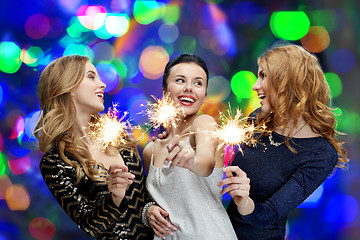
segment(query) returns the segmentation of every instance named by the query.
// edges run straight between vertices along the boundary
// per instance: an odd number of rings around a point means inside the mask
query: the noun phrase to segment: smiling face
[[[103,96],[104,98],[104,90],[106,86],[100,79],[96,69],[94,65],[88,61],[85,66],[85,74],[79,85],[71,92],[71,94],[76,110],[77,114],[94,114],[104,110],[104,104],[103,106],[104,101]]]
[[[169,93],[173,100],[182,107],[186,116],[191,115],[197,114],[197,113],[201,106],[205,102],[206,96],[206,92],[207,76],[204,70],[200,66],[195,63],[190,62],[175,64],[170,70],[170,73],[166,80],[167,86],[165,93]]]
[[[257,92],[258,96],[261,101],[260,103],[262,106],[261,111],[266,114],[267,114],[274,110],[275,103],[276,99],[276,96],[275,91],[270,89],[269,82],[267,74],[264,69],[260,66],[259,65],[258,72],[258,76],[257,80],[253,86],[252,89]]]

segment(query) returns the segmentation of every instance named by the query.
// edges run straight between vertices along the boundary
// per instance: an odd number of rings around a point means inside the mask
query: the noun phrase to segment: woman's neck
[[[76,124],[78,128],[79,134],[80,132],[81,137],[88,136],[89,136],[90,132],[89,124],[91,117],[90,115],[77,115],[76,120]]]
[[[186,116],[180,120],[176,122],[176,128],[173,128],[171,132],[173,134],[182,135],[188,133],[193,123],[197,116],[197,114],[192,114],[194,115]]]
[[[279,128],[275,127],[274,130],[276,132],[284,136],[286,136],[298,138],[303,138],[316,137],[321,135],[319,134],[314,132],[311,127],[305,119],[301,116],[300,116],[294,129],[291,128],[293,127],[293,121],[289,121],[286,127],[284,128]]]

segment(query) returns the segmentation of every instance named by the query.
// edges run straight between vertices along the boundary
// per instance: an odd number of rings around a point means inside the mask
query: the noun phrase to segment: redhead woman
[[[318,188],[333,171],[335,167],[344,167],[348,160],[342,144],[335,136],[335,129],[336,121],[329,106],[329,88],[317,58],[299,46],[291,45],[271,49],[258,58],[258,78],[252,89],[257,92],[262,107],[250,115],[256,124],[266,124],[268,133],[259,136],[256,146],[245,146],[242,153],[236,154],[231,166],[224,169],[227,178],[218,183],[223,188],[222,193],[228,193],[232,196],[232,200],[227,210],[237,235],[238,239],[255,239],[259,240],[272,239],[284,239],[287,214],[303,202],[312,192]]]

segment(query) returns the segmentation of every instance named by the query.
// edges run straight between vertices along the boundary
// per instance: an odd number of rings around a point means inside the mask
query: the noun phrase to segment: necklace
[[[271,132],[268,137],[269,139],[270,146],[271,145],[277,147],[283,144],[285,142],[275,142],[273,139],[272,132]],[[293,136],[295,135],[303,129],[308,123],[306,122],[302,127],[293,134],[291,135]]]

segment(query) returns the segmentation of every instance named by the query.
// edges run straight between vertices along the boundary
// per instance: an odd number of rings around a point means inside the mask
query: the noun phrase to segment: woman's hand
[[[174,135],[174,136],[168,144],[167,146],[169,153],[165,160],[165,164],[172,162],[170,166],[170,168],[174,168],[176,166],[190,169],[195,165],[196,161],[195,154],[196,154],[194,150],[189,144],[185,144],[181,145],[180,142],[180,136],[178,135]]]
[[[134,179],[136,175],[134,175],[129,172],[128,173],[128,168],[126,165],[114,164],[110,166],[107,177],[106,178],[106,182],[108,189],[112,194],[112,198],[114,202],[118,207],[125,195],[128,185],[132,184],[132,179]]]
[[[165,235],[173,235],[173,232],[170,230],[176,231],[177,229],[169,220],[169,213],[167,212],[162,208],[156,205],[152,205],[148,210],[146,214],[147,216],[148,221],[154,232],[157,236],[163,239],[165,238]]]
[[[230,195],[237,206],[240,214],[245,215],[250,214],[254,209],[254,204],[252,200],[249,196],[250,186],[250,179],[247,177],[245,172],[241,170],[238,166],[229,166],[223,169],[224,173],[225,171],[226,178],[218,183],[218,187],[223,187],[227,185],[226,187],[222,189],[220,193],[223,194],[227,193]],[[235,173],[235,177],[234,174],[232,174]]]

